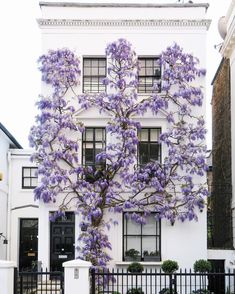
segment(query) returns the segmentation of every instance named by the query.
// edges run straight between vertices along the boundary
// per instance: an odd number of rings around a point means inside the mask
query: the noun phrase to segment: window
[[[105,150],[105,128],[93,128],[87,127],[86,129],[85,127],[85,131],[83,134],[83,164],[87,166],[91,166],[95,167],[106,164],[103,162],[96,162],[96,155],[100,153],[104,150]]]
[[[138,160],[140,165],[144,165],[151,161],[157,161],[155,160],[161,161],[161,146],[159,142],[159,137],[161,132],[161,128],[143,128],[139,131],[138,136],[139,141],[138,152]]]
[[[38,168],[36,167],[23,167],[22,170],[22,188],[25,189],[32,189],[36,187],[37,187],[38,181],[38,177],[37,172]]]
[[[160,84],[161,72],[160,61],[159,57],[154,57],[156,58],[139,58],[138,60],[140,64],[140,68],[138,80],[139,81],[138,90],[139,93],[146,93],[159,92],[160,90]],[[153,86],[155,86],[153,85],[157,84],[159,88],[159,90],[155,90]]]
[[[105,85],[103,85],[103,80],[106,76],[106,59],[104,58],[84,58],[83,61],[83,92],[96,93],[101,92],[106,90]]]
[[[127,213],[124,213],[123,218],[123,251],[124,255],[123,256],[123,260],[132,261],[130,260],[158,261],[160,260],[161,252],[161,227],[160,222],[155,219],[156,213],[151,213],[147,218],[147,222],[145,225],[139,224],[127,217]],[[135,257],[133,259],[133,255],[129,254],[130,252],[135,253]]]

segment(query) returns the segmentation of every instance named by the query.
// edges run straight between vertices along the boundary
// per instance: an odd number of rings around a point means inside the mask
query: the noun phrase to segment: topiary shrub
[[[143,272],[144,268],[143,265],[137,262],[134,262],[132,263],[128,266],[127,271],[133,273],[139,273]]]
[[[141,288],[132,288],[128,290],[126,294],[144,294],[144,293]]]
[[[177,262],[173,260],[165,260],[162,264],[161,269],[164,270],[162,271],[166,273],[171,274],[176,271],[177,271],[179,267]]]
[[[194,272],[199,272],[201,273],[206,272],[210,272],[212,270],[212,266],[210,262],[206,260],[202,259],[195,261],[193,268],[194,266]]]

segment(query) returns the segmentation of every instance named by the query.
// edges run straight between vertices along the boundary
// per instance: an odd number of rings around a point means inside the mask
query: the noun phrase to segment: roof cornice
[[[206,19],[199,19],[195,20],[189,19],[150,19],[142,20],[138,19],[134,20],[103,20],[93,19],[89,20],[71,19],[44,19],[40,18],[42,19],[37,19],[40,28],[47,27],[108,27],[112,26],[119,27],[205,27],[208,31],[211,21],[212,20]]]
[[[10,132],[6,129],[2,123],[0,123],[0,130],[4,131],[3,132],[9,139],[15,147],[16,148],[22,149],[22,147]]]
[[[235,46],[235,17],[234,17],[228,31],[224,41],[221,47],[220,51],[223,57],[229,58],[231,53]]]
[[[85,7],[83,8],[92,7],[103,7],[111,7],[128,8],[126,7],[135,8],[167,8],[172,7],[170,8],[195,7],[201,7],[207,9],[208,9],[209,5],[208,3],[170,3],[166,4],[148,3],[96,3],[86,3],[66,2],[46,2],[42,1],[40,2],[39,3],[40,7],[44,6],[53,7]]]

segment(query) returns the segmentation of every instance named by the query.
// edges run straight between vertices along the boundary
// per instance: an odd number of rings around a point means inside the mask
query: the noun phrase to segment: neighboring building
[[[17,141],[5,127],[0,123],[0,260],[3,260],[7,258],[7,243],[9,242],[8,237],[7,229],[7,225],[9,206],[9,192],[8,194],[10,182],[9,175],[9,149],[22,148],[20,144]]]
[[[191,3],[183,4],[155,4],[153,0],[142,4],[138,1],[132,3],[115,1],[107,1],[103,4],[99,1],[90,1],[89,4],[81,3],[41,2],[42,17],[38,21],[42,34],[42,43],[43,53],[50,49],[56,49],[66,47],[75,50],[81,61],[81,68],[94,69],[94,73],[99,69],[99,76],[86,75],[86,70],[82,70],[82,80],[79,90],[81,94],[83,90],[98,92],[102,90],[102,85],[98,81],[105,77],[105,65],[104,52],[107,44],[120,38],[125,38],[132,43],[139,57],[144,62],[148,60],[153,62],[166,47],[176,42],[187,52],[192,53],[199,58],[201,67],[206,67],[206,36],[210,21],[205,19],[208,4],[195,4]],[[198,222],[187,222],[183,223],[177,222],[173,226],[167,221],[163,220],[159,223],[149,226],[149,234],[156,245],[155,249],[160,251],[161,260],[170,259],[177,260],[181,268],[191,268],[196,259],[207,259],[207,237],[206,210],[199,214]],[[62,222],[49,223],[49,214],[57,209],[57,205],[53,203],[46,204],[39,202],[39,210],[38,259],[44,268],[59,269],[64,261],[76,257],[77,238],[79,231],[78,224],[79,220],[78,216],[73,214],[74,209],[73,205]],[[119,226],[115,226],[109,233],[109,238],[112,245],[112,266],[125,266],[130,262],[124,261],[125,240],[134,233],[129,230],[138,224],[132,224],[124,234],[123,216],[119,214]],[[100,115],[96,109],[84,111],[78,115],[85,125],[87,132],[92,133],[93,145],[97,142],[103,144],[103,132],[108,119],[104,115]],[[148,134],[155,131],[159,134],[159,130],[166,130],[167,124],[164,114],[156,119],[151,113],[139,119],[143,128],[147,129]],[[137,232],[135,243],[142,242],[144,237],[141,233]],[[160,266],[160,262],[149,261],[144,264],[147,266]],[[144,95],[148,86],[144,83],[140,90]],[[201,78],[200,82],[205,88],[205,80]],[[200,114],[205,114],[205,107],[202,107]],[[43,94],[49,90],[43,86]],[[96,133],[101,139],[95,139]],[[205,182],[207,178],[200,179]]]
[[[32,153],[32,150],[15,150],[11,149],[9,153],[9,163],[10,177],[8,219],[8,235],[9,241],[8,260],[15,261],[20,270],[26,270],[31,269],[33,265],[37,260],[38,234],[38,203],[34,201],[33,190],[38,185],[37,168],[30,160],[30,157]]]
[[[208,257],[216,262],[219,268],[234,268],[235,253],[234,249],[235,241],[235,204],[234,200],[235,174],[235,122],[233,118],[235,113],[235,51],[235,37],[234,33],[235,29],[235,1],[233,0],[225,17],[222,17],[219,22],[219,30],[220,34],[224,40],[220,49],[222,55],[222,59],[214,78],[212,82],[213,87],[212,106],[212,144],[213,176],[211,192],[211,220],[212,232],[210,248],[208,252]]]

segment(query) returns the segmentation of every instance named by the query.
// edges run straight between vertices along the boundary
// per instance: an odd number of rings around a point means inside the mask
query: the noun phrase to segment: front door
[[[217,294],[225,294],[225,276],[221,274],[222,275],[212,275],[208,277],[209,283],[208,288],[212,293]],[[212,266],[212,272],[223,273],[225,272],[224,261],[225,260],[208,260],[211,262]]]
[[[51,258],[50,259],[51,271],[62,271],[62,263],[66,261],[74,259],[74,254],[75,246],[74,248],[75,238],[75,218],[73,212],[66,212],[64,217],[58,218],[55,222],[51,222],[51,244],[50,249],[51,247],[50,254]]]
[[[20,236],[19,257],[19,270],[22,271],[30,271],[36,269],[37,269],[38,246],[38,219],[20,219]]]

